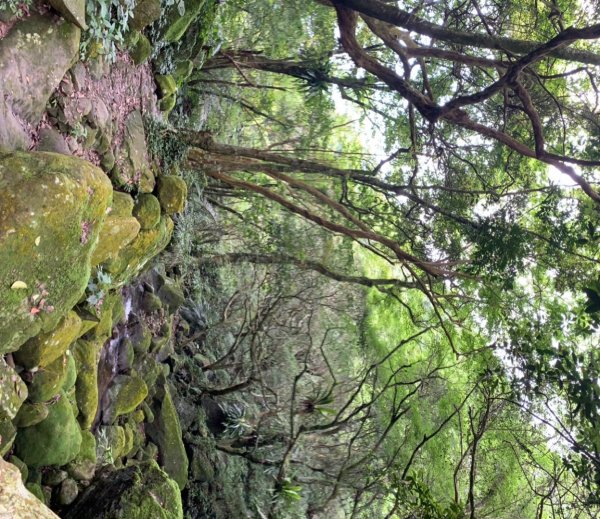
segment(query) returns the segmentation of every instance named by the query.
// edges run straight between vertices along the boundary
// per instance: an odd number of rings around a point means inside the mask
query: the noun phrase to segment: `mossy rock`
[[[176,104],[176,100],[177,98],[175,94],[172,94],[167,96],[160,99],[159,104],[159,110],[162,112],[168,113],[172,111]]]
[[[87,310],[77,309],[77,312],[81,320],[81,328],[77,339],[86,335],[98,325],[100,320],[97,316],[93,315],[89,312]]]
[[[112,193],[110,182],[100,169],[83,160],[52,153],[0,153],[0,302],[0,354],[16,350],[30,338],[42,333],[46,336],[75,305],[85,290],[90,274],[90,260]],[[26,362],[30,367],[54,360],[63,353],[68,345],[62,349],[53,347],[49,359],[33,358]]]
[[[152,337],[151,333],[145,321],[141,320],[139,324],[132,328],[130,334],[130,338],[133,344],[134,352],[137,356],[141,356],[145,355],[148,351],[151,343]]]
[[[45,402],[60,393],[66,381],[68,374],[68,363],[69,356],[63,355],[44,368],[39,370],[34,374],[33,379],[29,386],[29,400],[34,403],[38,403]]]
[[[155,294],[151,292],[144,292],[142,299],[141,306],[144,311],[149,314],[156,312],[162,308],[162,303],[160,298]]]
[[[133,365],[134,359],[134,351],[132,341],[128,338],[124,338],[119,343],[117,355],[118,355],[117,364],[119,372],[125,373],[130,371]]]
[[[64,470],[60,469],[56,467],[51,467],[49,468],[45,468],[41,471],[41,483],[45,486],[49,486],[54,487],[59,485],[68,477],[68,473]]]
[[[79,316],[73,311],[69,311],[65,317],[60,323],[55,330],[40,335],[28,341],[13,355],[17,363],[28,369],[38,366],[42,367],[46,367],[62,356],[73,342],[79,336],[82,324]]]
[[[116,186],[125,189],[131,189],[135,187],[140,193],[150,193],[154,190],[155,184],[155,179],[148,156],[144,126],[141,114],[137,109],[128,114],[125,120],[125,131],[122,144],[116,152],[116,157],[115,166],[111,172],[111,177]]]
[[[17,415],[28,394],[28,389],[12,367],[10,367],[0,356],[0,419],[6,419],[11,420]]]
[[[110,258],[116,257],[121,249],[135,239],[139,232],[140,228],[140,224],[136,218],[132,217],[121,217],[110,215],[106,219],[101,229],[98,244],[93,253],[91,261],[92,266],[96,266]]]
[[[134,201],[131,195],[127,193],[117,191],[113,191],[113,200],[110,215],[120,217],[131,217],[134,206]]]
[[[133,215],[139,222],[141,229],[146,230],[155,228],[160,223],[161,209],[159,200],[153,194],[140,194],[138,197],[133,210]]]
[[[11,455],[8,459],[9,462],[18,468],[21,474],[21,479],[23,483],[27,483],[28,475],[29,471],[27,465],[19,458],[17,456]]]
[[[106,295],[98,313],[99,321],[98,325],[93,329],[93,336],[99,340],[107,340],[111,335],[114,324],[113,317],[115,305],[119,304],[122,299],[120,293],[112,291]]]
[[[183,178],[173,175],[160,176],[158,183],[158,196],[162,209],[168,214],[181,213],[184,209],[188,192],[187,185]]]
[[[119,291],[115,292],[116,299],[112,309],[112,316],[113,326],[115,326],[123,322],[124,322],[126,313],[125,304],[121,293]]]
[[[115,460],[121,456],[125,445],[125,433],[123,427],[116,425],[106,425],[99,427],[98,434],[102,441],[97,442],[97,458],[100,459],[106,458],[109,453],[113,460]]]
[[[190,60],[185,60],[177,63],[173,75],[177,84],[177,85],[181,85],[190,77],[192,73],[194,68],[194,63]]]
[[[91,426],[96,415],[98,404],[98,375],[97,371],[98,367],[99,354],[104,342],[104,338],[91,341],[79,339],[73,349],[73,355],[77,366],[76,397],[77,406],[79,410],[79,414],[78,418],[82,429],[89,429]]]
[[[161,12],[161,0],[141,0],[137,2],[133,12],[133,18],[130,22],[130,26],[134,29],[139,31],[151,24],[160,18]]]
[[[178,284],[171,280],[167,280],[167,282],[159,289],[157,294],[163,305],[167,307],[171,313],[184,304],[185,298],[182,288]]]
[[[82,431],[82,441],[80,451],[76,458],[67,466],[67,472],[72,478],[78,481],[88,481],[92,479],[95,472],[97,460],[97,445],[95,436],[88,430]]]
[[[158,87],[161,99],[162,98],[170,96],[177,92],[177,85],[174,77],[170,74],[164,75],[158,74],[154,76]]]
[[[139,65],[147,61],[150,57],[152,53],[152,46],[150,42],[147,37],[143,34],[139,33],[137,40],[133,47],[130,51],[130,54],[135,64]]]
[[[44,505],[44,498],[43,493],[39,484],[36,489],[33,484],[29,484],[25,485],[22,480],[22,475],[18,468],[12,464],[0,459],[0,479],[2,482],[2,492],[0,492],[0,511],[1,517],[8,519],[60,519],[55,514]]]
[[[0,457],[5,456],[11,449],[16,438],[17,430],[13,423],[7,418],[2,418],[0,421]]]
[[[104,469],[92,483],[80,496],[74,506],[63,513],[63,519],[79,519],[83,517],[90,519],[183,519],[183,514],[180,491],[176,483],[170,479],[166,473],[160,469],[154,460],[142,463],[134,464],[119,470]]]
[[[68,463],[76,457],[79,452],[82,440],[81,431],[66,397],[63,392],[60,398],[53,404],[49,406],[49,413],[46,419],[35,425],[20,430],[15,442],[15,453],[30,467],[38,467],[48,465],[62,466]]]
[[[117,417],[133,412],[144,400],[148,394],[148,388],[144,380],[138,377],[126,375],[118,375],[114,379],[107,393],[107,398],[109,403],[103,414],[103,422],[107,424],[111,424],[115,421]]]
[[[48,407],[45,403],[33,403],[27,402],[22,405],[13,421],[14,425],[21,428],[32,426],[42,421],[47,417],[49,412]]]
[[[206,449],[198,446],[192,446],[192,461],[190,467],[190,471],[194,482],[209,482],[213,480],[215,473],[213,465],[206,452]]]
[[[156,228],[145,231],[141,231],[135,239],[128,245],[121,250],[115,259],[107,261],[104,265],[105,270],[110,273],[115,284],[121,285],[127,282],[137,275],[148,262],[151,259],[164,249],[170,241],[173,230],[173,221],[167,216],[162,216],[159,224]]]
[[[164,396],[161,400],[155,413],[155,419],[153,423],[147,425],[146,432],[149,438],[159,446],[159,463],[164,469],[177,483],[182,490],[186,485],[188,478],[188,466],[189,464],[182,438],[182,434],[179,420],[168,386],[164,387]]]
[[[69,350],[67,353],[67,373],[62,389],[66,394],[75,386],[77,375],[77,370],[75,360],[71,352]]]
[[[159,363],[151,356],[144,356],[138,361],[136,361],[135,366],[139,376],[144,380],[149,390],[150,397],[154,395],[156,388],[157,381],[162,372],[162,369]]]
[[[180,14],[177,5],[172,5],[167,12],[167,23],[166,28],[163,34],[163,40],[170,43],[178,42],[183,36],[190,26],[196,19],[199,15],[206,1],[207,0],[184,0],[185,10],[183,14]]]

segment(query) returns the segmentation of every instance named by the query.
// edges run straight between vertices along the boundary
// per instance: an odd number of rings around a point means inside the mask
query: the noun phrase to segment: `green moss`
[[[90,429],[96,414],[98,406],[98,396],[97,373],[99,354],[105,339],[101,338],[94,341],[78,340],[73,349],[73,355],[75,359],[77,369],[76,394],[76,400],[79,411],[78,418],[82,429]]]
[[[0,358],[0,419],[13,419],[17,414],[28,394],[27,388],[21,379],[17,374],[14,369],[7,364],[4,359]]]
[[[159,225],[153,229],[145,231],[141,231],[135,239],[128,245],[119,251],[118,256],[114,259],[107,262],[104,265],[105,270],[110,273],[115,283],[120,285],[125,283],[138,274],[148,261],[165,248],[170,241],[173,229],[173,222],[168,216],[162,216]]]
[[[40,501],[44,504],[46,502],[45,495],[40,484],[36,483],[27,483],[26,486],[27,490],[32,494]]]
[[[71,352],[67,351],[67,374],[64,383],[62,390],[67,393],[75,386],[77,375],[76,365],[75,360]]]
[[[164,469],[177,483],[182,490],[186,485],[188,477],[188,467],[189,463],[182,439],[182,433],[177,413],[167,386],[156,413],[154,422],[146,427],[146,432],[153,442],[157,444],[159,448],[159,462]]]
[[[84,292],[90,273],[90,258],[112,194],[110,183],[102,171],[86,161],[53,153],[0,153],[0,302],[0,353],[14,351],[29,338],[56,328],[61,318],[73,307]],[[15,281],[22,281],[29,287],[24,290],[10,289]]]
[[[47,366],[63,355],[72,343],[79,335],[81,328],[81,318],[73,311],[69,311],[65,317],[56,328],[50,332],[42,334],[26,342],[14,355],[16,362],[28,369],[38,366],[44,367]]]
[[[140,224],[142,229],[146,230],[155,228],[160,223],[161,210],[160,203],[156,197],[150,194],[143,194],[139,195],[134,207],[133,214]]]
[[[163,75],[157,74],[155,76],[155,80],[158,86],[161,97],[167,97],[176,93],[177,91],[177,85],[175,80],[171,74]]]
[[[29,471],[27,466],[21,459],[16,456],[13,455],[8,458],[8,461],[18,468],[21,474],[21,478],[23,483],[26,483],[28,476]]]
[[[172,6],[167,14],[168,25],[163,37],[166,42],[176,42],[180,40],[193,22],[198,16],[206,0],[185,0],[185,10],[183,15],[179,14],[177,6]]]
[[[89,431],[82,431],[82,441],[80,451],[76,458],[67,466],[67,471],[71,477],[78,481],[89,480],[93,477],[95,470],[97,459],[97,450],[96,437]]]
[[[117,191],[113,191],[113,201],[110,216],[127,217],[131,217],[134,205],[134,201],[132,197],[127,193]]]
[[[67,380],[68,372],[68,365],[70,356],[63,355],[44,368],[39,370],[34,374],[33,379],[29,387],[29,400],[34,403],[45,402],[49,400],[60,393]]]
[[[38,423],[45,419],[48,415],[49,411],[47,405],[43,403],[30,403],[26,402],[21,407],[13,422],[19,428],[29,427]]]
[[[15,453],[30,467],[38,467],[48,465],[64,465],[76,457],[79,452],[82,440],[80,429],[74,416],[70,405],[65,395],[61,393],[61,398],[49,407],[49,413],[47,418],[38,424],[20,430],[15,442]]]
[[[172,94],[162,98],[159,103],[159,110],[163,112],[170,112],[175,107],[176,103],[176,98],[177,100],[176,94]]]
[[[135,64],[139,65],[145,62],[150,58],[152,51],[152,46],[146,35],[140,34],[135,44],[131,50],[130,54]]]
[[[160,176],[158,183],[158,196],[162,209],[168,214],[178,213],[183,211],[187,197],[187,185],[181,177],[171,175]]]
[[[136,218],[132,217],[119,217],[111,215],[105,220],[100,231],[99,240],[97,246],[92,255],[91,262],[92,266],[96,266],[110,258],[116,257],[120,249],[130,243],[137,235],[140,229],[140,224]]]
[[[112,423],[118,417],[133,412],[144,400],[148,394],[148,388],[145,382],[140,378],[134,376],[124,375],[119,375],[114,379],[112,384],[108,391],[109,406],[104,410],[104,418],[108,423]]]

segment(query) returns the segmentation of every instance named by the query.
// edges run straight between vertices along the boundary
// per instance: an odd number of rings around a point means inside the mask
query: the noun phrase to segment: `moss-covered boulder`
[[[171,280],[167,280],[163,286],[159,289],[157,294],[163,305],[167,307],[171,313],[173,312],[178,308],[183,305],[185,298],[182,288],[175,282]]]
[[[130,23],[131,27],[136,30],[141,30],[147,26],[158,20],[161,14],[161,0],[141,0],[137,2],[133,12],[133,18]]]
[[[71,478],[67,478],[62,482],[58,492],[57,499],[59,504],[63,506],[69,505],[74,502],[77,497],[79,491],[78,486],[75,480]]]
[[[93,423],[98,407],[98,362],[100,351],[104,342],[104,338],[93,340],[78,340],[73,349],[73,355],[77,366],[76,395],[77,406],[79,410],[79,414],[78,418],[82,429],[89,429]]]
[[[27,402],[22,405],[13,421],[14,425],[20,428],[29,427],[34,425],[44,420],[48,415],[49,411],[48,406],[44,403],[33,403]]]
[[[81,159],[50,153],[0,153],[0,354],[16,350],[31,337],[53,330],[84,293],[90,274],[90,259],[113,192],[110,182],[100,169]],[[62,354],[63,350],[51,355],[50,362]]]
[[[134,201],[132,197],[127,193],[117,191],[113,191],[113,198],[110,215],[112,216],[127,217],[131,217],[134,206]]]
[[[173,175],[160,176],[158,183],[158,196],[162,209],[168,214],[172,214],[182,212],[184,209],[188,191],[187,186],[183,178]]]
[[[0,458],[0,485],[2,490],[0,493],[0,517],[6,518],[31,519],[58,519],[60,518],[47,508],[39,498],[31,493],[22,482],[21,473],[17,467],[7,462]]]
[[[14,441],[16,437],[17,430],[12,421],[7,418],[0,418],[0,457],[5,456],[10,450],[13,446]]]
[[[162,112],[169,113],[175,107],[177,98],[176,94],[172,94],[167,96],[160,99],[159,104],[159,110]]]
[[[69,392],[75,385],[77,376],[77,372],[75,360],[71,352],[69,350],[67,353],[67,371],[64,383],[62,389],[65,393]]]
[[[36,371],[29,386],[29,400],[34,403],[38,403],[45,402],[60,393],[64,386],[68,375],[69,356],[63,355],[44,368]]]
[[[118,217],[111,214],[106,219],[101,229],[98,244],[92,256],[91,260],[92,266],[96,266],[110,258],[116,257],[119,251],[135,239],[139,232],[140,226],[138,219],[131,217]]]
[[[104,470],[80,496],[75,505],[63,513],[63,519],[79,519],[83,517],[90,519],[114,519],[118,518],[137,519],[182,519],[183,515],[180,491],[176,483],[169,478],[158,466],[156,462],[148,461],[115,471],[108,468]]]
[[[127,414],[135,410],[144,400],[148,394],[148,388],[145,382],[141,378],[127,375],[120,375],[115,377],[107,393],[108,404],[103,413],[103,422],[109,424],[113,423],[117,417]]]
[[[174,77],[170,74],[165,75],[157,74],[155,78],[161,98],[167,97],[176,93],[177,91],[177,85]]]
[[[155,294],[151,292],[144,292],[141,303],[141,307],[144,311],[149,314],[156,312],[162,308],[162,303],[159,297]]]
[[[133,346],[134,352],[136,356],[142,356],[147,353],[151,343],[152,337],[151,333],[145,321],[141,320],[141,322],[130,328],[130,332],[129,335]]]
[[[182,15],[180,12],[177,5],[172,5],[167,12],[167,24],[163,34],[163,39],[167,42],[176,42],[180,40],[190,26],[196,19],[199,15],[206,1],[207,0],[184,0],[185,9]]]
[[[28,393],[27,388],[21,379],[17,374],[13,368],[6,364],[3,358],[0,357],[0,418],[11,420],[16,416],[20,408],[27,397]]]
[[[162,216],[158,226],[153,229],[145,231],[141,231],[133,241],[119,252],[116,258],[108,261],[104,265],[105,270],[111,274],[113,281],[117,284],[124,284],[138,274],[148,261],[164,249],[169,242],[173,231],[173,222],[168,216]]]
[[[62,357],[68,348],[72,343],[79,336],[81,328],[81,320],[77,313],[73,311],[69,311],[65,317],[56,328],[50,332],[41,334],[29,340],[13,355],[17,363],[28,369],[38,366],[45,367],[49,365],[59,358]]]
[[[143,34],[139,34],[136,42],[130,50],[130,54],[135,64],[139,65],[145,62],[150,58],[152,51],[152,46],[150,42],[147,37]]]
[[[47,418],[35,425],[19,430],[15,443],[15,454],[20,458],[30,467],[38,467],[48,465],[62,466],[68,463],[76,457],[79,452],[82,440],[81,432],[70,405],[63,392],[59,399],[49,407],[49,412]]]
[[[169,476],[175,480],[181,490],[186,486],[188,478],[188,466],[189,464],[182,438],[182,434],[179,420],[168,386],[165,386],[164,393],[155,412],[155,419],[153,423],[147,425],[146,432],[149,438],[159,446],[159,462]]]
[[[155,228],[160,223],[161,209],[159,200],[154,196],[150,194],[141,194],[136,201],[133,211],[133,215],[139,222],[142,229],[147,230]]]
[[[194,63],[190,60],[185,60],[177,63],[173,75],[177,85],[183,84],[191,75],[194,69]]]

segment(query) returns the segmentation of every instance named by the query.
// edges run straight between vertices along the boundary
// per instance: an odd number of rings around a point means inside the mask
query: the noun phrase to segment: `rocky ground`
[[[0,518],[55,517],[43,502],[63,517],[182,517],[181,491],[188,481],[188,459],[169,381],[177,322],[176,309],[184,300],[181,288],[158,269],[147,271],[154,257],[167,246],[173,231],[173,216],[183,210],[187,194],[186,182],[174,172],[164,172],[148,154],[144,118],[160,118],[155,82],[147,60],[150,50],[142,35],[135,33],[128,51],[122,50],[113,64],[101,60],[79,61],[80,17],[71,7],[81,3],[55,1],[53,11],[46,6],[19,19],[0,9],[0,455],[10,463],[0,460]]]

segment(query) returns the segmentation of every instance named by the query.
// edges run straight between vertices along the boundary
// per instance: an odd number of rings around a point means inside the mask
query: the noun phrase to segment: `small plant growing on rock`
[[[227,403],[219,404],[219,406],[226,416],[226,418],[223,424],[225,427],[225,435],[234,438],[239,438],[254,428],[252,426],[246,418],[246,409],[243,405],[234,403],[231,404]]]
[[[110,274],[106,273],[100,268],[96,271],[96,275],[92,277],[88,283],[87,290],[88,296],[85,301],[98,312],[101,308],[103,303],[108,289],[110,288],[112,281]]]

